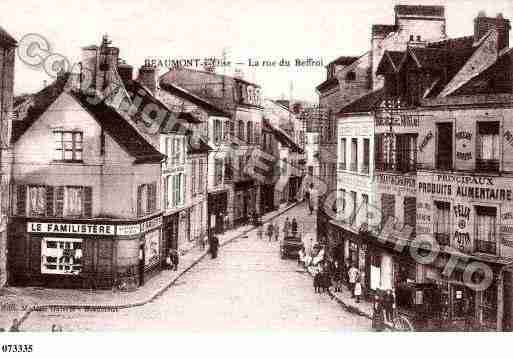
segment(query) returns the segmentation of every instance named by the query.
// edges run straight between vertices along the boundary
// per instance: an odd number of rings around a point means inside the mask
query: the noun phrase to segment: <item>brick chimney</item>
[[[500,12],[496,17],[487,17],[485,12],[481,11],[475,19],[474,22],[474,41],[476,42],[480,40],[489,30],[494,29],[497,31],[498,37],[498,41],[497,45],[499,51],[505,48],[509,48],[509,30],[511,29],[510,20],[504,18]]]
[[[156,94],[157,87],[156,68],[151,66],[145,65],[144,65],[140,67],[137,81],[144,86],[154,95]]]
[[[124,85],[126,86],[128,82],[130,82],[133,78],[133,67],[121,61],[118,65],[117,70],[120,77]]]
[[[105,90],[110,84],[119,80],[116,75],[116,70],[118,65],[119,53],[119,49],[115,47],[110,46],[111,42],[105,34],[102,40],[100,47],[94,45],[82,48],[82,79],[89,87],[93,87],[100,91]]]

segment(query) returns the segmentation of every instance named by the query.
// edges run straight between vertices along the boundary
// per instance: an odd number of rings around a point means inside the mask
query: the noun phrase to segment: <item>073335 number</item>
[[[33,345],[31,344],[3,344],[1,347],[2,352],[8,352],[12,353],[19,352],[32,352],[33,350]]]

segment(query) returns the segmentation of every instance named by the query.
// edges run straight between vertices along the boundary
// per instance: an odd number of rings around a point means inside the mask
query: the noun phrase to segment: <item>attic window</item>
[[[414,41],[414,35],[410,35],[410,36],[409,40],[412,41]]]
[[[419,35],[417,35],[417,41],[421,41],[421,36]]]
[[[356,79],[356,75],[354,71],[351,71],[347,73],[346,77],[346,81],[350,82],[351,81],[355,81]]]

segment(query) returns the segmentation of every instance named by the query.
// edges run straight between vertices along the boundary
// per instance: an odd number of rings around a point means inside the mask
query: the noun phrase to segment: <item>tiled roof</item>
[[[81,105],[91,113],[100,124],[115,141],[131,155],[136,158],[136,163],[152,163],[159,162],[165,157],[152,145],[130,124],[114,109],[103,102],[96,104],[91,104],[85,95],[73,93],[74,97],[79,101]]]
[[[411,54],[417,63],[420,68],[429,69],[439,69],[443,68],[446,64],[446,56],[448,56],[448,51],[443,50],[439,49],[423,48],[417,47],[411,47],[409,50]]]
[[[385,92],[384,89],[379,89],[366,94],[341,109],[338,113],[340,115],[346,114],[355,113],[371,112],[375,107],[377,105],[383,100]]]
[[[341,56],[336,59],[330,62],[329,64],[345,65],[346,66],[352,64],[354,61],[358,60],[359,57],[351,56]]]
[[[513,83],[511,80],[513,77],[513,49],[510,50],[501,55],[497,62],[475,77],[459,89],[454,92],[454,95],[494,94],[503,93],[513,93]]]
[[[51,84],[32,96],[32,106],[28,109],[24,118],[13,121],[12,128],[12,140],[14,144],[25,132],[50,106],[62,93],[64,90],[70,74],[64,74],[58,78]],[[23,101],[18,103],[19,106]]]
[[[185,99],[202,108],[214,116],[230,117],[230,114],[220,108],[214,104],[203,98],[175,84],[165,80],[162,76],[160,82],[159,80],[161,90],[169,92],[179,97],[183,97]]]
[[[337,78],[336,77],[332,77],[332,78],[326,80],[322,83],[317,86],[316,89],[319,91],[323,91],[327,89],[333,88],[334,86],[338,86],[339,83]]]
[[[189,112],[180,112],[178,115],[178,119],[181,120],[182,120],[188,123],[195,124],[201,124],[202,122],[201,120]]]
[[[385,52],[380,62],[376,71],[376,74],[382,74],[386,73],[386,64],[390,64],[392,67],[393,72],[399,71],[398,70],[403,59],[405,55],[405,52],[401,51],[385,51]]]
[[[0,44],[11,46],[15,46],[17,45],[17,41],[6,31],[0,26]]]
[[[115,141],[131,155],[135,157],[137,163],[148,162],[159,162],[165,157],[140,135],[116,110],[102,102],[93,105],[86,95],[70,92],[70,93],[98,122]],[[32,106],[28,109],[24,118],[13,121],[13,130],[12,139],[15,143],[28,129],[55,101],[66,89],[67,81],[70,73],[62,75],[54,82],[39,92],[32,96]]]
[[[415,5],[395,5],[395,11],[396,15],[419,16],[442,17],[444,17],[445,11],[444,6],[437,6]]]
[[[438,41],[428,43],[426,47],[431,48],[437,48],[449,50],[456,49],[465,49],[472,48],[474,43],[474,36],[463,36],[465,37],[454,38]]]

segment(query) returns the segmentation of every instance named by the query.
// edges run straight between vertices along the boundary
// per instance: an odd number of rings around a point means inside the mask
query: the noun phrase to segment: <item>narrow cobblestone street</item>
[[[251,231],[247,237],[241,237],[221,249],[218,259],[206,258],[184,276],[173,286],[161,296],[144,306],[110,312],[90,312],[78,311],[58,313],[54,312],[33,312],[23,325],[23,331],[48,331],[53,323],[61,324],[65,331],[132,330],[220,331],[254,330],[303,331],[339,331],[370,330],[370,321],[363,317],[346,312],[338,303],[327,296],[314,293],[310,276],[292,260],[280,260],[278,242],[257,239],[256,231]],[[315,216],[308,215],[304,205],[299,205],[275,220],[282,228],[285,217],[296,217],[303,228],[307,241],[315,236]]]

